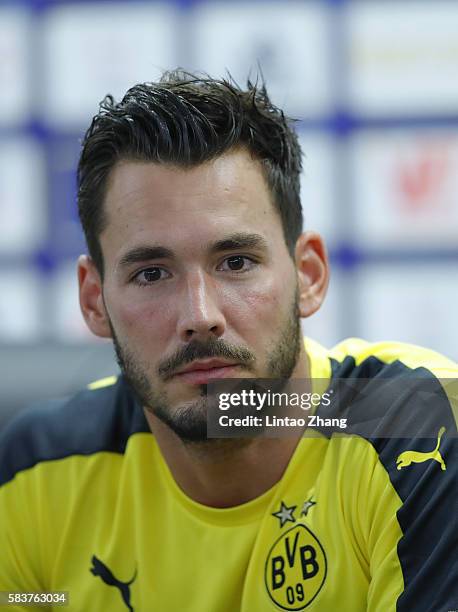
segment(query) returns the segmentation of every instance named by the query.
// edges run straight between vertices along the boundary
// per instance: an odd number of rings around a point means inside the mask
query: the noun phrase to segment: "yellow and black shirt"
[[[311,340],[305,340],[313,378],[329,389],[339,379],[366,381],[362,400],[339,402],[340,414],[371,422],[371,435],[347,436],[317,428],[312,435],[301,439],[280,482],[252,502],[226,509],[208,508],[188,498],[173,480],[138,404],[123,377],[100,381],[67,401],[56,401],[24,412],[5,430],[0,441],[0,591],[29,592],[69,591],[69,611],[92,612],[264,612],[284,610],[363,612],[439,612],[458,608],[453,543],[456,536],[456,398],[444,381],[458,380],[458,366],[433,352],[396,343],[371,344],[351,338],[328,352]],[[397,421],[398,436],[384,437],[384,422]],[[425,424],[437,430],[437,440],[423,435]],[[426,382],[434,387],[434,403],[420,385]],[[317,410],[324,417],[332,415],[332,405]],[[411,391],[414,379],[420,386],[418,394]],[[19,605],[9,610],[27,610]]]

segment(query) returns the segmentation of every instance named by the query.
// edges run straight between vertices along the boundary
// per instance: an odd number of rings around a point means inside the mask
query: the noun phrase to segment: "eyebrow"
[[[126,267],[130,265],[143,262],[148,260],[169,258],[170,259],[174,259],[174,252],[167,248],[160,246],[139,246],[129,251],[122,256],[118,264],[119,267]]]
[[[263,236],[253,233],[235,233],[223,239],[210,244],[209,249],[210,253],[217,253],[227,251],[250,248],[267,249],[267,242]],[[175,254],[171,249],[161,246],[140,246],[134,248],[123,255],[119,261],[118,267],[127,267],[134,264],[157,259],[175,259]]]
[[[253,233],[236,233],[214,243],[210,247],[210,252],[214,253],[218,253],[223,251],[238,250],[238,249],[251,248],[263,249],[267,250],[268,246],[267,242],[263,236]]]

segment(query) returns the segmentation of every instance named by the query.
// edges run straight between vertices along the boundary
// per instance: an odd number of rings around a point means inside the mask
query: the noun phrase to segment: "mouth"
[[[211,359],[209,360],[202,360],[193,362],[173,375],[173,379],[191,384],[205,384],[211,380],[231,377],[235,377],[237,368],[238,368],[240,364],[227,362],[220,360]]]

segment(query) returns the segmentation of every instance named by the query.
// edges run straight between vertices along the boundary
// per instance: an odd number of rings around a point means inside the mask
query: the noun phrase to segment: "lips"
[[[192,384],[204,384],[211,380],[229,377],[234,377],[238,363],[228,363],[221,360],[213,360],[194,362],[192,363],[175,374],[174,378],[178,380]]]

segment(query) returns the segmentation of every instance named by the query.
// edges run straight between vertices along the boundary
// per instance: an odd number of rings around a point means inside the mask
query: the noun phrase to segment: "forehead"
[[[259,162],[251,157],[246,151],[232,152],[204,164],[187,169],[175,166],[148,162],[128,161],[119,162],[110,173],[104,205],[107,223],[100,237],[105,256],[116,255],[122,250],[151,242],[165,244],[180,242],[190,248],[209,241],[223,238],[225,233],[255,230],[264,233],[266,240],[278,240],[282,233],[280,218],[272,203],[271,195]]]

